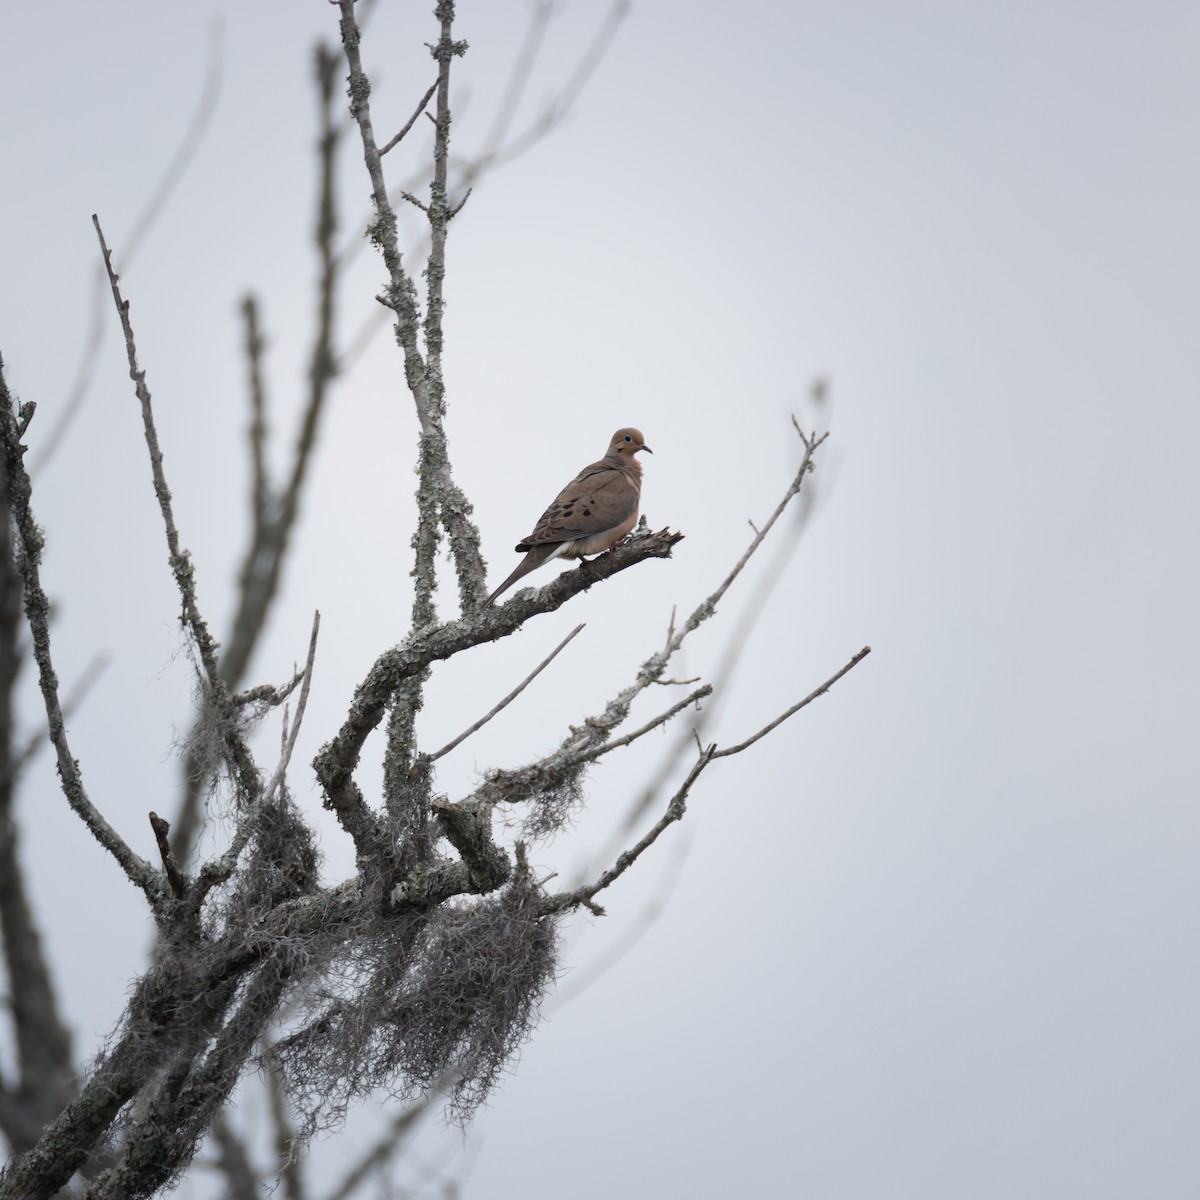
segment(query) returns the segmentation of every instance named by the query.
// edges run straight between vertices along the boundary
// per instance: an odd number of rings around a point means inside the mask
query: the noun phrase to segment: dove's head
[[[632,461],[639,451],[653,453],[652,449],[645,444],[642,433],[636,428],[628,427],[617,430],[611,440],[607,456],[621,458]]]

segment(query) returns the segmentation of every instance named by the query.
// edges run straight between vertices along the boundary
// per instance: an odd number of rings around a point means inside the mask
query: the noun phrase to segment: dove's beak
[[[644,444],[636,448],[640,451],[644,451],[653,454],[653,450],[647,445]]]

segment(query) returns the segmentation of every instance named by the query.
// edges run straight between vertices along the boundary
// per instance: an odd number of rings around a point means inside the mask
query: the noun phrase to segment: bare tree
[[[402,1144],[428,1096],[444,1090],[453,1116],[467,1121],[534,1026],[557,965],[560,921],[578,908],[602,915],[601,898],[685,813],[689,796],[713,761],[740,753],[827,690],[869,652],[866,648],[770,724],[726,748],[687,734],[667,756],[683,768],[648,787],[641,811],[657,806],[657,819],[622,846],[588,876],[556,889],[532,875],[529,848],[550,839],[584,803],[583,779],[598,761],[710,699],[714,684],[670,679],[670,667],[690,634],[710,618],[784,515],[802,502],[824,438],[796,426],[798,465],[776,509],[711,593],[647,655],[633,677],[600,711],[546,734],[547,750],[533,762],[494,768],[465,796],[438,792],[434,762],[513,701],[559,649],[491,711],[438,751],[422,749],[415,730],[427,680],[438,663],[500,638],[651,558],[669,558],[683,534],[641,526],[605,555],[492,607],[470,500],[456,480],[445,428],[443,317],[450,231],[478,176],[553,127],[562,110],[552,105],[531,129],[511,135],[514,101],[504,103],[483,151],[456,164],[451,152],[451,75],[467,44],[455,37],[453,0],[437,3],[433,79],[405,126],[381,145],[375,133],[354,0],[339,0],[342,55],[319,51],[316,69],[321,104],[318,313],[306,402],[290,470],[278,485],[267,474],[259,305],[243,304],[252,414],[253,518],[232,633],[221,651],[197,600],[196,569],[178,530],[130,312],[98,220],[95,228],[141,411],[156,494],[196,678],[197,716],[186,747],[186,796],[175,826],[148,812],[160,861],[147,862],[111,827],[92,801],[68,739],[51,644],[50,609],[40,578],[42,535],[34,519],[24,443],[35,405],[17,403],[0,373],[0,916],[18,1075],[0,1081],[0,1124],[14,1154],[0,1177],[0,1197],[51,1197],[78,1179],[81,1193],[94,1198],[147,1197],[179,1178],[208,1134],[230,1195],[253,1195],[260,1171],[223,1107],[247,1072],[267,1075],[285,1195],[305,1194],[294,1151],[311,1133],[338,1124],[351,1106],[381,1088],[403,1104],[381,1139],[347,1174],[336,1194],[347,1197]],[[367,233],[386,270],[381,294],[417,419],[417,521],[412,540],[414,595],[409,634],[378,656],[312,764],[324,801],[355,848],[356,871],[345,881],[321,877],[312,828],[293,801],[287,777],[312,682],[320,622],[315,617],[304,668],[283,684],[239,689],[278,591],[325,403],[345,358],[335,347],[333,313],[343,257],[335,249],[334,150],[347,127],[358,133],[374,206]],[[81,1079],[61,1020],[22,879],[12,798],[21,757],[12,732],[11,689],[23,659],[19,607],[21,598],[64,797],[123,874],[140,889],[158,930],[158,946],[108,1041]],[[432,175],[424,194],[388,182],[384,158],[427,113],[434,126]],[[421,210],[428,238],[423,295],[399,241],[394,197]],[[221,852],[199,861],[195,835],[217,790],[235,816]],[[659,683],[688,690],[649,721],[624,733],[636,699]],[[367,795],[357,773],[368,741],[378,732],[384,770],[381,795]],[[264,763],[251,733],[269,713],[281,717],[279,756]],[[573,101],[612,31],[606,25],[563,91]],[[438,551],[444,544],[454,566],[455,599],[438,608]],[[334,96],[343,61],[348,72],[350,127],[336,118]],[[525,55],[535,53],[544,5],[536,13]]]

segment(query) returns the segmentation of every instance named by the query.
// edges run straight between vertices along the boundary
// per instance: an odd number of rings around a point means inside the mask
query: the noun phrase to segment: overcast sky
[[[432,1127],[420,1150],[475,1197],[810,1196],[824,1200],[1193,1197],[1200,1168],[1200,1058],[1197,511],[1191,463],[1199,438],[1200,7],[1186,3],[729,3],[638,0],[568,120],[527,154],[483,180],[452,230],[447,287],[448,435],[497,581],[544,505],[620,424],[637,424],[652,447],[642,503],[650,523],[686,533],[671,561],[642,564],[506,641],[435,670],[420,731],[425,747],[441,745],[492,705],[579,620],[588,629],[511,709],[440,764],[439,787],[461,796],[485,767],[526,762],[607,701],[662,642],[673,606],[687,612],[716,585],[785,490],[802,453],[789,416],[832,430],[815,478],[820,504],[765,606],[705,736],[733,744],[799,699],[867,643],[874,653],[828,695],[756,747],[706,772],[680,828],[608,895],[608,918],[576,921],[564,951],[563,997],[662,900],[664,911],[614,967],[548,1017],[467,1138]],[[118,261],[200,101],[217,18],[221,77],[213,116],[184,176],[124,274],[181,523],[209,616],[223,628],[247,525],[246,397],[236,304],[249,287],[264,301],[277,462],[291,441],[313,318],[314,41],[337,33],[326,2],[7,6],[2,20],[0,342],[10,386],[40,407],[28,439],[36,452],[70,390],[87,335],[98,258],[89,214],[99,212]],[[190,687],[140,427],[114,316],[103,310],[103,346],[84,410],[34,484],[64,680],[104,651],[112,661],[70,729],[94,801],[142,854],[152,854],[146,810],[172,811]],[[329,414],[280,609],[251,675],[279,682],[303,654],[314,607],[324,616],[317,675],[292,786],[320,824],[330,880],[354,866],[306,768],[374,657],[406,632],[416,420],[386,328],[344,378]],[[81,1060],[113,1025],[152,934],[143,904],[67,811],[46,761],[22,798],[26,858]],[[456,146],[467,153],[486,137],[529,12],[522,0],[459,0]],[[430,5],[380,1],[363,45],[381,137],[402,124],[429,83]],[[536,861],[564,877],[607,839],[669,742],[648,740],[590,776],[588,810]],[[528,122],[569,75],[607,10],[598,0],[575,0],[554,23],[517,124]],[[767,564],[758,566],[690,645],[678,674],[712,677]],[[376,317],[382,266],[363,248],[337,321],[344,343]],[[347,246],[367,216],[368,182],[351,143],[340,164]],[[424,130],[387,160],[394,184],[426,177]],[[179,1194],[206,1198],[213,1180],[196,1173]],[[829,378],[827,405],[807,396],[816,376]]]

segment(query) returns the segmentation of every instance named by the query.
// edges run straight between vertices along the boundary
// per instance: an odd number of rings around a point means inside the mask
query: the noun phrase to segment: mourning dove
[[[635,458],[639,451],[653,452],[644,442],[642,433],[634,428],[621,428],[614,434],[604,458],[587,466],[562,491],[541,517],[532,533],[514,548],[519,552],[526,552],[525,557],[511,574],[489,598],[491,603],[512,584],[537,567],[555,558],[577,558],[609,549],[621,541],[632,529],[637,519],[643,466]]]

